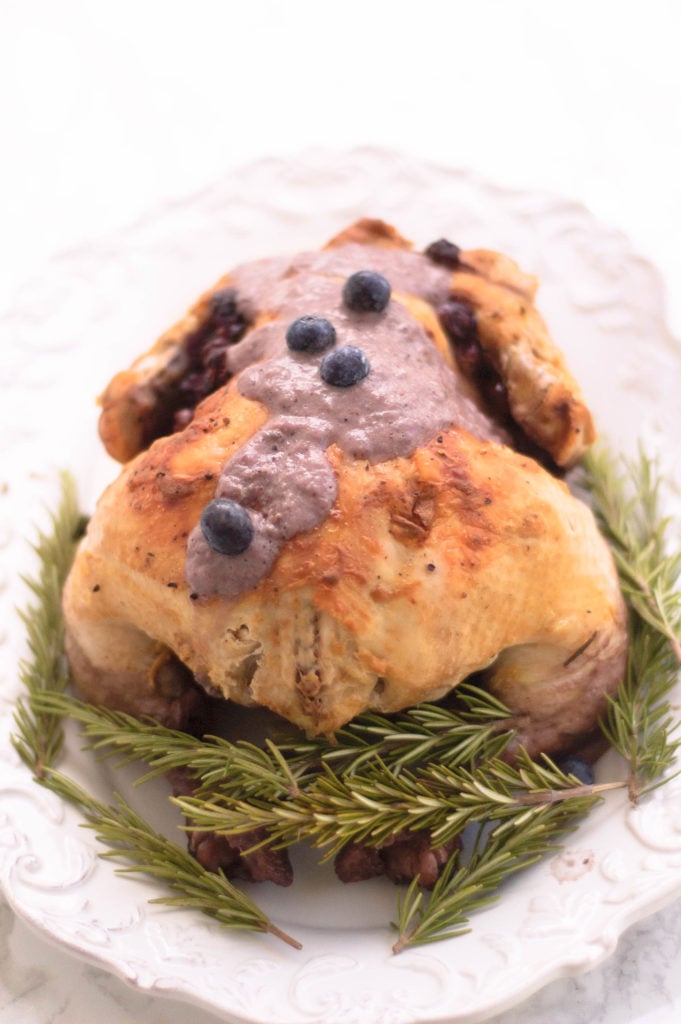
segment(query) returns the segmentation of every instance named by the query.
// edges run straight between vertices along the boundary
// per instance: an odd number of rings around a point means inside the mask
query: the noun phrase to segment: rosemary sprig
[[[674,762],[681,743],[678,733],[678,723],[672,714],[667,697],[677,682],[681,656],[681,553],[672,553],[669,532],[671,520],[660,513],[660,480],[656,465],[641,450],[637,460],[623,459],[620,467],[606,449],[599,447],[588,454],[584,461],[585,483],[593,498],[594,511],[602,531],[609,541],[618,570],[622,589],[630,609],[629,652],[626,676],[602,723],[603,731],[611,744],[627,761],[629,796],[634,803],[646,792],[655,787]]]
[[[256,827],[266,828],[271,845],[282,848],[306,839],[319,848],[327,847],[327,859],[350,842],[377,846],[400,832],[416,830],[428,831],[437,846],[460,834],[472,821],[509,821],[519,831],[540,814],[543,803],[556,804],[559,791],[565,790],[562,813],[581,814],[593,804],[597,787],[581,787],[576,779],[561,772],[549,759],[536,764],[523,751],[514,766],[494,757],[474,769],[427,764],[415,772],[390,773],[379,760],[352,774],[336,775],[327,767],[300,792],[282,798],[265,779],[260,787],[252,786],[248,799],[217,793],[211,799],[201,795],[174,798],[193,829],[208,830],[227,835],[245,833]]]
[[[29,696],[45,693],[63,692],[68,681],[63,651],[64,633],[61,611],[61,592],[75,553],[76,546],[84,528],[84,521],[78,510],[75,485],[71,476],[65,473],[61,477],[61,499],[56,512],[50,516],[51,532],[38,532],[38,538],[33,547],[40,563],[37,578],[22,577],[37,602],[19,613],[25,626],[30,657],[20,663],[20,678]],[[15,709],[16,733],[12,735],[12,742],[23,761],[38,779],[58,757],[63,743],[63,732],[61,718],[47,711],[35,712],[24,698],[20,698]]]
[[[661,480],[656,463],[640,449],[638,459],[621,458],[621,468],[604,446],[597,446],[583,458],[586,485],[593,498],[595,514],[604,535],[609,541],[619,573],[622,590],[634,612],[654,630],[666,638],[673,652],[677,665],[681,667],[681,552],[670,553],[670,518],[662,515],[660,509],[660,492]]]
[[[271,740],[263,748],[246,741],[231,742],[223,737],[207,735],[200,739],[183,732],[166,728],[154,720],[94,706],[63,693],[40,693],[30,697],[30,705],[36,712],[71,718],[83,725],[83,734],[89,741],[87,748],[97,751],[104,757],[120,755],[119,766],[134,760],[144,761],[149,769],[136,783],[140,784],[178,768],[188,770],[204,791],[228,793],[237,790],[242,796],[255,787],[266,785],[273,794],[280,796],[297,792],[305,777],[307,766],[301,763],[289,763]]]
[[[630,626],[631,644],[625,679],[619,689],[616,699],[611,699],[601,726],[611,746],[621,754],[627,764],[629,797],[636,804],[641,796],[655,788],[674,764],[681,741],[678,735],[678,722],[671,713],[667,697],[678,678],[678,671],[673,653],[665,637],[653,629],[646,621],[634,618]]]
[[[457,766],[500,755],[514,734],[507,728],[510,712],[499,700],[472,686],[462,686],[461,712],[424,704],[391,718],[370,714],[362,715],[336,734],[336,743],[323,738],[267,744],[265,749],[242,740],[231,743],[223,737],[205,735],[202,740],[160,726],[156,721],[92,706],[62,693],[41,693],[30,696],[30,705],[35,713],[70,717],[80,722],[93,750],[105,751],[107,756],[122,752],[125,762],[136,758],[145,761],[150,769],[140,782],[179,767],[188,769],[201,785],[202,791],[246,791],[268,771],[280,793],[294,792],[325,763],[348,775],[377,757],[395,775],[407,764],[435,760],[444,765]],[[285,765],[284,777],[277,773]]]
[[[323,737],[280,744],[280,749],[290,758],[307,762],[317,760],[347,774],[357,771],[377,758],[395,775],[409,765],[431,761],[451,766],[471,764],[481,759],[500,756],[514,735],[510,724],[511,712],[503,703],[492,695],[471,684],[462,683],[457,689],[459,708],[451,709],[427,703],[416,706],[390,718],[372,713],[362,714],[337,731],[332,742]]]
[[[399,934],[392,951],[398,953],[410,946],[421,945],[459,936],[471,930],[468,923],[471,913],[499,900],[501,886],[512,875],[536,862],[545,854],[556,849],[556,842],[578,826],[578,815],[583,816],[589,809],[586,804],[579,810],[573,805],[552,802],[543,805],[518,829],[507,821],[493,829],[485,837],[483,828],[479,828],[466,864],[460,864],[460,856],[456,853],[448,862],[429,895],[424,894],[416,877],[398,898],[398,917],[392,926]]]
[[[233,802],[180,797],[176,801],[193,825],[229,833],[247,831],[255,822],[267,828],[271,842],[279,846],[290,845],[305,837],[317,847],[327,847],[326,860],[350,841],[378,845],[397,833],[417,829],[429,830],[434,846],[444,843],[473,823],[479,823],[474,849],[463,866],[458,853],[453,854],[429,896],[422,891],[417,875],[398,902],[397,937],[393,951],[457,936],[469,930],[468,921],[472,912],[499,899],[501,884],[511,875],[537,861],[573,829],[606,789],[622,786],[624,782],[584,787],[575,776],[565,775],[547,758],[536,764],[523,752],[514,767],[495,758],[476,771],[428,765],[416,776],[406,771],[392,778],[381,764],[338,778],[328,769],[299,795],[283,802],[263,791],[259,800]],[[484,829],[497,822],[483,843]]]
[[[174,897],[160,896],[149,902],[199,910],[229,929],[259,931],[269,933],[297,949],[302,948],[300,943],[275,925],[246,894],[237,888],[220,872],[208,872],[187,852],[150,827],[121,797],[117,796],[115,804],[107,806],[94,799],[65,774],[47,769],[42,783],[65,799],[79,806],[86,819],[85,825],[95,831],[98,839],[108,847],[100,856],[125,862],[120,873],[142,873],[163,882],[178,894]]]

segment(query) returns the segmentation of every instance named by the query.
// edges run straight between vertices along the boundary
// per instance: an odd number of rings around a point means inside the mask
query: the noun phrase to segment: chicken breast
[[[68,653],[76,684],[89,699],[186,726],[198,692],[270,709],[311,734],[329,734],[367,708],[390,712],[444,696],[473,672],[514,710],[519,740],[533,753],[571,751],[591,732],[622,675],[627,645],[625,611],[611,557],[588,507],[571,494],[556,468],[573,464],[593,438],[593,425],[581,395],[534,304],[535,283],[505,257],[487,252],[463,252],[442,240],[419,254],[388,225],[366,219],[339,235],[325,250],[241,266],[202,297],[186,318],[105,389],[100,431],[108,450],[127,464],[101,498],[63,594]]]

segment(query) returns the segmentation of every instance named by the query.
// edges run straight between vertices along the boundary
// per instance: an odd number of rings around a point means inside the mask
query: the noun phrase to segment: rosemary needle
[[[64,774],[48,769],[42,783],[62,797],[79,806],[86,819],[86,825],[95,831],[99,840],[109,847],[101,857],[122,860],[125,864],[120,870],[125,873],[143,873],[165,883],[179,895],[154,898],[151,902],[178,907],[197,909],[218,921],[226,928],[267,932],[298,949],[302,948],[300,943],[275,925],[270,920],[247,895],[236,887],[220,872],[207,872],[189,853],[154,830],[118,795],[114,804],[107,806],[94,799]]]

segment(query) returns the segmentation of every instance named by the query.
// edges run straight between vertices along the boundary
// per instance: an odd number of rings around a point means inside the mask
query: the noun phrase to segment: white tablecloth
[[[22,281],[40,273],[54,254],[132,222],[157,205],[198,190],[235,167],[259,156],[292,154],[313,145],[338,148],[369,144],[400,150],[415,157],[473,169],[502,184],[565,194],[586,204],[598,218],[627,232],[640,252],[660,267],[668,290],[669,320],[681,335],[681,67],[678,56],[681,10],[675,0],[585,0],[545,3],[535,0],[459,2],[346,0],[336,5],[294,0],[195,0],[191,3],[122,0],[108,4],[74,0],[5,0],[0,11],[0,102],[2,110],[0,310],[9,307]],[[586,976],[553,983],[524,1005],[498,1018],[498,1024],[669,1024],[681,1015],[681,923],[675,906],[631,929],[606,965]],[[101,1021],[117,1024],[215,1020],[210,1014],[132,991],[109,975],[51,947],[0,904],[0,1012],[4,1024]]]

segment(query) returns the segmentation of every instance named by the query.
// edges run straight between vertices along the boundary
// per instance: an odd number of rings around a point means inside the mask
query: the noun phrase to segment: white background
[[[292,153],[312,143],[339,148],[366,142],[402,149],[421,157],[476,169],[507,184],[541,188],[580,198],[602,219],[621,227],[669,274],[681,274],[677,231],[681,221],[681,76],[679,69],[681,14],[677,0],[573,0],[569,3],[534,0],[392,0],[345,0],[340,4],[294,0],[93,1],[1,0],[0,99],[2,106],[0,238],[5,249],[0,282],[7,290],[38,267],[50,252],[130,221],[161,200],[193,192],[216,178],[226,168],[260,155]]]
[[[641,253],[658,264],[667,284],[670,321],[678,335],[681,316],[681,7],[676,0],[575,0],[571,2],[479,0],[313,3],[306,0],[187,1],[0,0],[0,311],[12,306],[12,295],[24,280],[44,271],[52,255],[130,223],[155,206],[203,188],[232,168],[261,155],[284,155],[317,145],[339,149],[368,143],[400,150],[423,159],[474,169],[498,183],[556,192],[583,201],[600,219],[625,230]],[[681,930],[670,910],[630,933],[612,964],[587,978],[555,985],[505,1021],[624,1024],[668,1024],[681,1014]],[[0,1008],[4,1024],[80,1021],[98,1015],[109,1024],[186,1020],[187,1010],[126,992],[120,983],[48,949],[3,909],[0,913]],[[211,1018],[189,1011],[198,1023]]]

